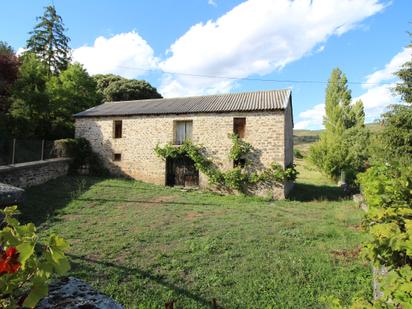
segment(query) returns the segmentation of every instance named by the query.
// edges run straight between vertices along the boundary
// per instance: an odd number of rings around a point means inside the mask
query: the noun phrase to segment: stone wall
[[[4,166],[0,166],[0,183],[3,183],[23,188],[32,186],[42,184],[50,180],[67,174],[71,159],[67,158],[58,158],[56,159],[52,159],[41,161],[22,163]]]
[[[272,111],[268,112],[216,113],[204,114],[110,117],[76,118],[76,137],[83,137],[89,140],[95,152],[101,155],[106,165],[113,173],[127,176],[144,181],[161,185],[165,185],[165,162],[156,156],[154,149],[157,144],[163,145],[174,141],[174,121],[193,120],[192,137],[193,143],[203,145],[208,151],[207,155],[223,170],[233,168],[233,163],[228,157],[232,143],[227,134],[233,133],[233,117],[246,117],[245,140],[253,145],[256,151],[252,159],[257,169],[267,167],[274,161],[284,166],[291,159],[284,157],[292,151],[285,152],[286,144],[293,140],[291,125],[285,125],[285,113],[281,111]],[[123,131],[122,138],[114,138],[113,120],[122,120]],[[206,175],[200,175],[200,187],[207,187],[207,179]],[[114,153],[121,153],[121,161],[113,161]],[[291,137],[285,138],[285,130],[286,126]]]

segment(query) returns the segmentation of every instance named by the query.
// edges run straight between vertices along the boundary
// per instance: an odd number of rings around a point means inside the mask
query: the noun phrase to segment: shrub
[[[70,168],[69,173],[76,174],[80,168],[84,166],[88,166],[90,175],[99,176],[106,176],[108,173],[107,169],[104,166],[99,156],[93,151],[91,146],[88,140],[84,138],[69,138],[67,139],[55,140],[54,148],[58,156],[63,157],[70,157],[73,159]]]
[[[323,133],[320,141],[310,147],[310,151],[309,158],[313,164],[317,166],[321,170],[332,179],[336,181],[340,179],[342,173],[344,173],[346,182],[350,185],[354,185],[357,174],[365,170],[368,156],[369,131],[363,127],[357,126],[345,130],[340,136],[333,136]]]
[[[54,273],[61,275],[68,271],[70,267],[69,262],[64,253],[68,246],[64,239],[55,235],[51,235],[46,243],[40,243],[37,235],[35,226],[31,223],[22,225],[13,217],[19,213],[16,206],[0,209],[0,214],[3,218],[0,231],[0,308],[34,307],[40,299],[47,295],[48,291],[48,284]]]
[[[369,208],[365,221],[371,236],[370,242],[366,244],[364,252],[366,257],[378,267],[384,265],[389,271],[387,275],[380,283],[384,295],[378,302],[384,304],[391,304],[395,307],[410,306],[412,302],[412,231],[412,165],[399,167],[387,164],[372,166],[364,173],[358,176],[362,191]]]
[[[298,159],[303,159],[304,157],[304,156],[300,150],[298,149],[294,149],[294,157]]]

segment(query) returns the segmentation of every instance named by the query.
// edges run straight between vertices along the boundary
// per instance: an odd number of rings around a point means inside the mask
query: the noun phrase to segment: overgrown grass
[[[295,200],[270,202],[251,197],[221,196],[212,193],[188,192],[129,180],[76,177],[64,177],[27,191],[27,202],[23,210],[23,219],[33,221],[40,226],[42,236],[55,232],[63,236],[71,243],[70,254],[72,265],[71,275],[82,278],[129,308],[163,307],[165,302],[175,300],[175,308],[209,308],[215,298],[219,307],[229,308],[246,307],[306,308],[321,307],[321,298],[325,295],[334,295],[347,304],[354,295],[370,295],[370,269],[358,258],[359,245],[365,236],[358,229],[362,214],[350,200],[338,200],[335,191],[328,195],[319,194],[325,187],[334,188],[319,174],[315,174],[300,163],[301,179],[293,196]],[[304,203],[304,190],[311,196]]]

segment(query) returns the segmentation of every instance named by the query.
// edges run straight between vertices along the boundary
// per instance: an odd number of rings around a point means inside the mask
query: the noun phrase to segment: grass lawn
[[[72,265],[71,275],[82,278],[99,290],[111,296],[128,308],[163,308],[166,301],[175,300],[175,308],[209,308],[215,298],[219,307],[230,308],[240,307],[263,308],[269,307],[284,308],[322,307],[320,299],[324,295],[334,295],[346,303],[355,295],[370,295],[370,269],[358,256],[358,248],[365,236],[359,230],[362,213],[350,200],[339,200],[339,190],[300,160],[301,179],[291,200],[271,202],[252,197],[224,196],[208,193],[188,192],[121,179],[105,179],[81,177],[64,177],[27,190],[27,204],[22,208],[23,219],[32,221],[39,226],[42,237],[54,231],[66,238],[71,244],[70,254]]]

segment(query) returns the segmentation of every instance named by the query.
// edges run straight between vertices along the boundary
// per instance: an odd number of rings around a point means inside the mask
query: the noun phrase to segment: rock
[[[41,300],[36,307],[38,309],[48,309],[52,308],[57,309],[123,309],[125,308],[109,297],[94,290],[92,287],[81,280],[73,277],[69,277],[67,278],[61,279],[53,283],[49,287],[49,292],[48,296]]]
[[[357,203],[359,207],[360,208],[366,212],[368,211],[368,207],[366,203],[362,194],[354,194],[353,197],[353,201]]]
[[[18,205],[23,203],[24,199],[24,189],[23,189],[6,184],[0,183],[0,207],[3,207],[13,205]]]

